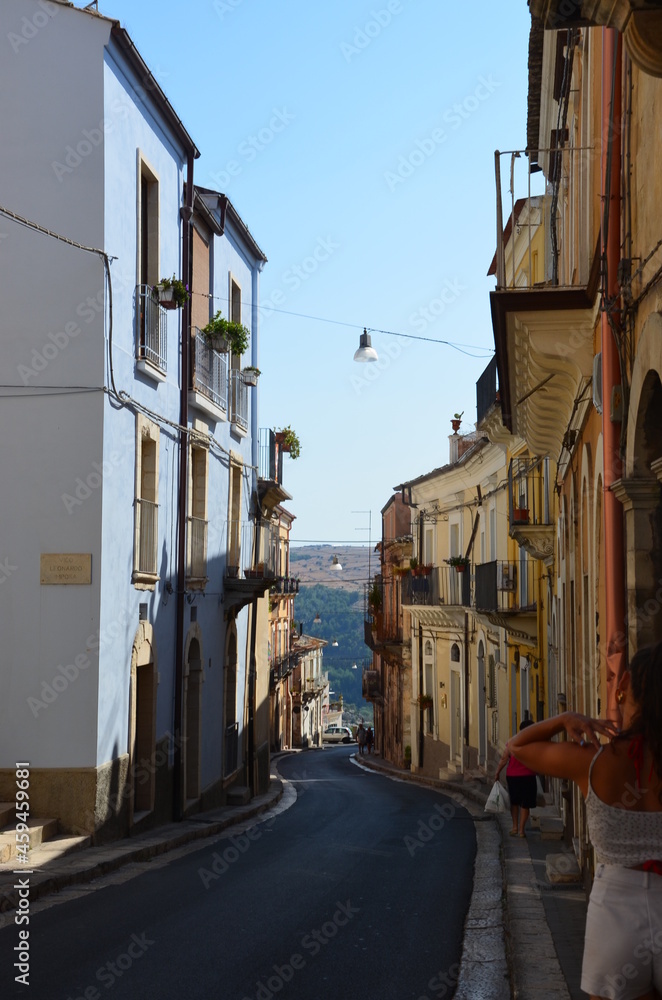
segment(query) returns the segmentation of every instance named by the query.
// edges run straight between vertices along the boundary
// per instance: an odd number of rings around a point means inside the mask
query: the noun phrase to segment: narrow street
[[[123,1000],[180,1000],[184,997],[267,1000],[276,994],[295,1000],[323,1000],[336,994],[417,1000],[433,988],[437,997],[451,991],[460,959],[463,924],[471,893],[475,842],[474,826],[465,810],[438,793],[362,771],[350,761],[355,747],[341,747],[280,759],[279,772],[296,785],[297,802],[279,816],[212,843],[151,872],[37,913],[30,920],[32,994],[43,1000],[94,1000],[114,993]],[[8,982],[18,930],[12,923],[0,933],[3,979]],[[24,989],[15,983],[11,996]]]

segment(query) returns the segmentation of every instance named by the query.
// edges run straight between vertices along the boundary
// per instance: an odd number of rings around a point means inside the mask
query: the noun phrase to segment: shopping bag
[[[497,779],[494,784],[484,807],[486,812],[497,813],[504,813],[509,811],[510,807],[509,795],[507,791]]]

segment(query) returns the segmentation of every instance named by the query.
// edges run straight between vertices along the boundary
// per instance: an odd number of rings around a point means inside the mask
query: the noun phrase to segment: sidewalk
[[[474,817],[477,839],[477,850],[472,898],[466,923],[460,974],[455,1000],[572,1000],[587,1000],[579,988],[587,901],[582,884],[554,885],[547,878],[546,863],[549,855],[565,859],[573,854],[562,841],[543,839],[541,832],[529,823],[526,839],[509,837],[510,814],[496,816],[484,812],[484,805],[491,785],[484,781],[447,781],[423,777],[391,765],[374,754],[357,757],[357,761],[373,770],[438,789],[465,806]]]

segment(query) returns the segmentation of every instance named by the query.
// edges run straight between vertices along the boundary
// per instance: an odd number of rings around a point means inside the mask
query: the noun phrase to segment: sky
[[[259,425],[294,428],[301,441],[300,459],[285,459],[284,485],[293,498],[286,506],[296,515],[291,542],[374,543],[381,535],[380,511],[397,485],[447,463],[453,413],[463,412],[462,433],[474,430],[477,380],[494,354],[488,295],[495,280],[486,276],[495,249],[496,213],[494,151],[525,148],[529,15],[526,0],[476,0],[472,5],[440,0],[336,0],[332,3],[262,0],[99,0],[99,11],[125,26],[201,152],[195,164],[195,182],[226,193],[269,260],[261,274]],[[359,365],[352,360],[364,326],[370,333],[380,361]]]

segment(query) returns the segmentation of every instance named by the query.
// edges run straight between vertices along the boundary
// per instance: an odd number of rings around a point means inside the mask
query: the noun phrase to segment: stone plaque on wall
[[[41,554],[40,571],[40,584],[45,585],[70,585],[91,584],[91,554],[69,554]]]

